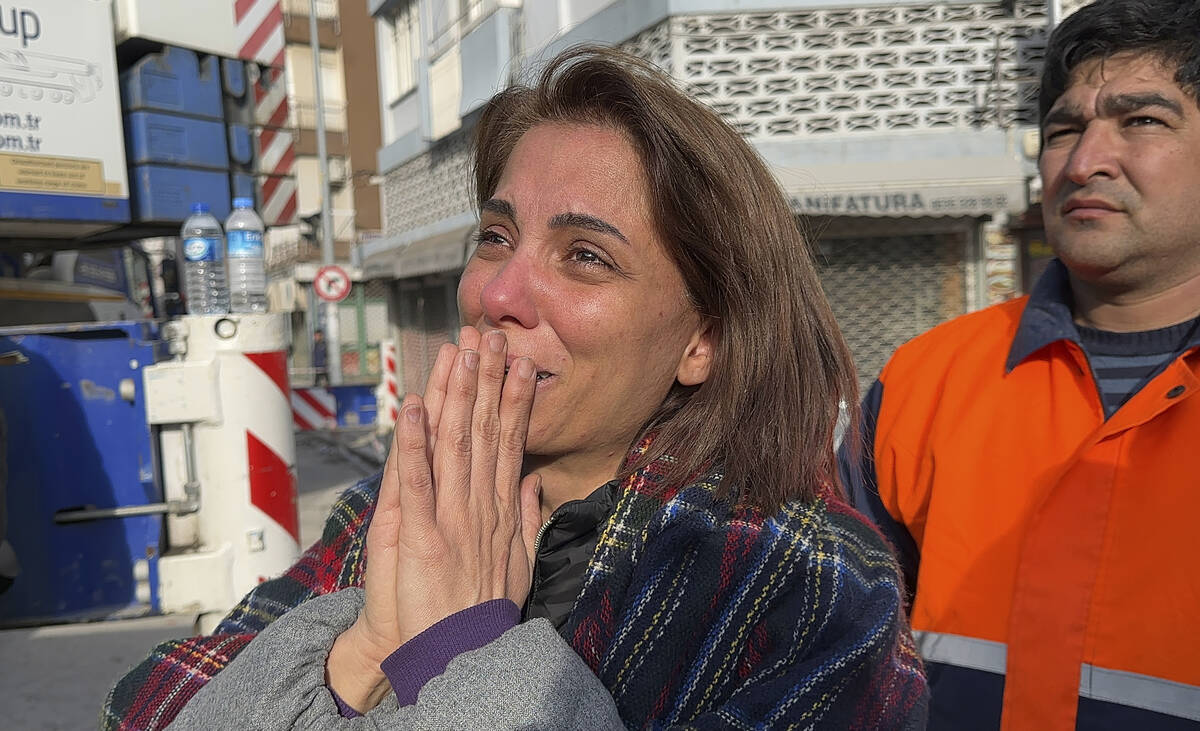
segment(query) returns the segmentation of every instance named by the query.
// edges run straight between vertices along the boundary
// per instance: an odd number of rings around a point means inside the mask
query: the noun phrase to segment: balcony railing
[[[321,20],[337,20],[339,16],[338,9],[338,4],[336,0],[315,0],[316,17]],[[307,17],[310,12],[310,0],[282,0],[284,14]]]
[[[458,42],[477,25],[501,7],[520,7],[520,0],[466,0],[461,4],[462,12],[459,17],[449,22],[442,28],[436,29],[436,33],[429,41],[429,59],[436,59],[445,50]]]
[[[290,104],[289,126],[298,129],[316,129],[317,116],[317,106],[314,102],[295,97]],[[345,132],[347,127],[346,116],[346,105],[342,104],[326,103],[324,107],[324,118],[327,132]]]

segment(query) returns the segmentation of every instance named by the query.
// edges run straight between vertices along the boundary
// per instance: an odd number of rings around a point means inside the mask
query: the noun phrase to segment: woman
[[[163,645],[113,689],[104,717],[113,728],[177,727],[602,728],[625,726],[922,728],[926,687],[901,611],[901,584],[885,541],[835,495],[833,447],[839,400],[855,402],[853,370],[793,215],[765,166],[742,138],[646,63],[613,50],[575,49],[552,61],[534,88],[514,87],[494,97],[482,112],[476,135],[477,247],[461,278],[458,301],[465,324],[458,345],[442,348],[423,398],[407,396],[384,475],[346,492],[321,539],[289,573],[254,590],[210,637]]]

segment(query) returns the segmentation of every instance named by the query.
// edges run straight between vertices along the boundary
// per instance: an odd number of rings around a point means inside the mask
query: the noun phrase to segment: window
[[[290,126],[305,129],[315,129],[317,112],[311,49],[304,45],[289,45],[287,49],[287,89],[290,102]],[[333,131],[342,131],[346,130],[344,73],[341,55],[337,50],[322,49],[319,54],[326,129]]]
[[[387,83],[387,102],[394,102],[416,87],[416,63],[419,56],[420,46],[417,0],[408,0],[399,4],[397,8],[387,15],[385,22],[385,76]]]

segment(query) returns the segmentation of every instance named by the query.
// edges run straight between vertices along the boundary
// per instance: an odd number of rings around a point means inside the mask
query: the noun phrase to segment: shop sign
[[[841,216],[959,216],[985,215],[1010,208],[1011,195],[1007,190],[997,188],[977,189],[946,189],[928,188],[920,189],[795,195],[791,199],[791,205],[796,212],[807,214]]]

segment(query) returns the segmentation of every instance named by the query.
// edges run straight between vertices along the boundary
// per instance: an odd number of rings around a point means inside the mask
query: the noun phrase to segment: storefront
[[[1018,241],[1009,231],[1010,212],[1026,207],[1024,177],[1011,158],[1000,160],[948,160],[941,164],[899,165],[853,164],[777,172],[804,227],[815,241],[820,273],[826,293],[856,362],[861,388],[868,388],[897,346],[953,317],[1020,294],[1022,281]],[[1009,171],[1008,176],[975,179],[962,173],[967,169]]]

